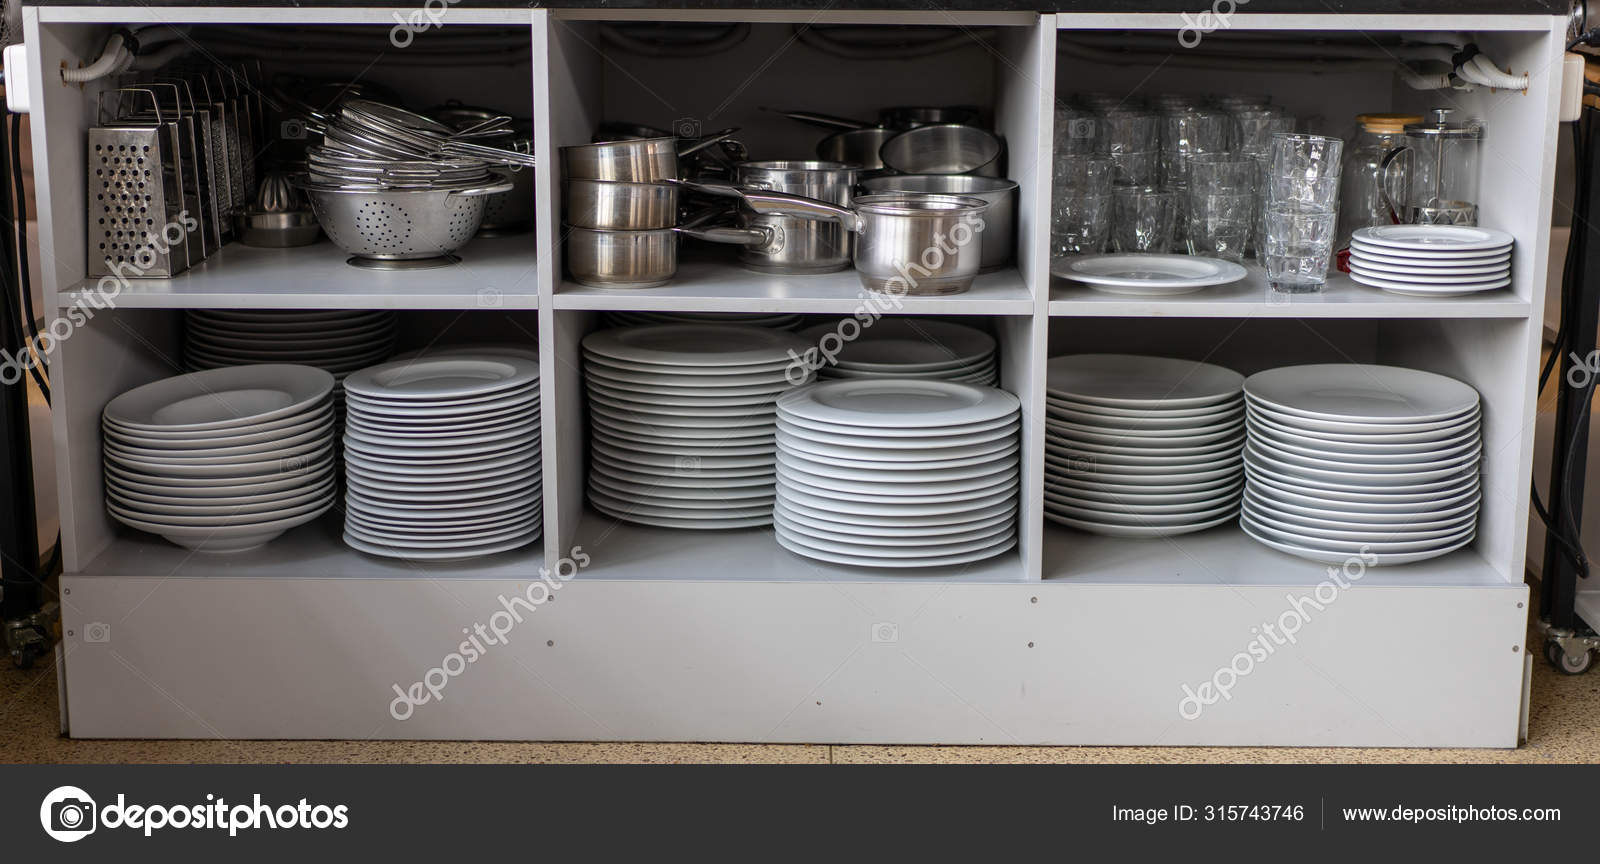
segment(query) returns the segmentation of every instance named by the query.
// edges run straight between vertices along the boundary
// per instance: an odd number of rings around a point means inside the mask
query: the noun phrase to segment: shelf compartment
[[[1108,537],[1047,523],[1044,544],[1044,575],[1046,584],[1145,586],[1258,586],[1311,587],[1330,579],[1330,566],[1281,553],[1250,538],[1234,523],[1199,532],[1167,538],[1139,539]],[[1375,587],[1504,588],[1510,585],[1470,545],[1445,556],[1413,564],[1368,568],[1358,580],[1351,580],[1352,591]]]
[[[360,270],[344,262],[350,256],[325,239],[312,246],[286,249],[253,248],[232,242],[197,267],[170,279],[130,279],[115,296],[104,296],[96,287],[101,278],[85,278],[57,296],[61,309],[80,304],[93,308],[109,305],[121,308],[187,308],[498,309],[533,309],[538,304],[538,283],[533,233],[474,240],[460,251],[461,263],[446,267],[409,271]]]
[[[885,314],[996,314],[1033,315],[1035,303],[1019,271],[1013,268],[978,277],[971,291],[954,296],[896,297],[866,292],[853,268],[822,275],[787,276],[762,274],[744,270],[732,258],[694,257],[682,263],[676,279],[667,285],[651,289],[595,288],[564,280],[554,297],[555,308],[602,310],[610,309],[851,314],[859,309]]]
[[[75,577],[152,578],[156,579],[249,577],[253,578],[470,579],[535,579],[543,562],[543,543],[538,539],[519,549],[494,555],[453,562],[432,562],[385,558],[362,553],[343,544],[341,515],[334,513],[293,529],[255,550],[234,554],[196,553],[155,535],[122,528],[108,546]]]
[[[1398,295],[1359,284],[1343,273],[1332,273],[1323,293],[1290,295],[1271,291],[1261,267],[1251,264],[1245,278],[1229,285],[1213,286],[1191,294],[1168,297],[1139,297],[1096,291],[1084,285],[1060,278],[1052,278],[1048,313],[1053,316],[1341,318],[1527,318],[1531,313],[1531,304],[1507,289],[1466,296],[1433,298]]]
[[[936,568],[863,568],[835,565],[799,556],[781,547],[769,527],[726,531],[699,531],[656,528],[623,522],[585,507],[572,543],[593,559],[576,580],[728,582],[903,582],[965,584],[1028,583],[1021,559],[1015,549],[995,557],[965,565]]]

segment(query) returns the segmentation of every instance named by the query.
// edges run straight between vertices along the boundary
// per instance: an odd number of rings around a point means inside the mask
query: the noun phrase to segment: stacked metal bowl
[[[334,243],[353,256],[349,264],[378,269],[413,269],[455,263],[454,253],[478,233],[489,197],[510,191],[514,185],[491,165],[532,165],[532,155],[481,143],[501,140],[509,118],[496,118],[459,130],[432,118],[373,100],[354,99],[344,102],[335,113],[311,112],[310,127],[322,135],[322,143],[306,148],[307,173],[297,180],[310,200],[317,219]]]

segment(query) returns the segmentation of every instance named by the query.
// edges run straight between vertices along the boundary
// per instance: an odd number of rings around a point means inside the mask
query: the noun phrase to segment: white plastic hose
[[[1470,61],[1464,63],[1456,69],[1455,74],[1463,80],[1471,84],[1492,87],[1493,85],[1480,73],[1475,65]]]
[[[1515,76],[1508,74],[1497,67],[1483,54],[1476,54],[1467,65],[1473,66],[1487,85],[1498,89],[1517,90],[1527,89],[1530,80],[1527,75]]]
[[[132,56],[125,50],[123,36],[119,33],[113,33],[108,38],[98,59],[88,66],[77,69],[63,69],[61,73],[63,81],[70,84],[81,84],[114,74],[125,60],[125,55]]]
[[[1451,78],[1449,73],[1420,73],[1406,66],[1402,65],[1397,73],[1404,83],[1413,89],[1420,90],[1439,90],[1446,89],[1452,86]]]

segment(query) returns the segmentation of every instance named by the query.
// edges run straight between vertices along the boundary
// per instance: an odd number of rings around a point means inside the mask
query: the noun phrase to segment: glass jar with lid
[[[1399,113],[1365,113],[1356,116],[1359,131],[1346,155],[1341,181],[1338,249],[1347,247],[1354,232],[1362,228],[1396,223],[1404,220],[1406,214],[1397,211],[1389,202],[1404,202],[1407,196],[1407,179],[1404,160],[1399,160],[1385,171],[1385,161],[1403,149],[1403,137],[1406,126],[1423,123],[1422,115]]]

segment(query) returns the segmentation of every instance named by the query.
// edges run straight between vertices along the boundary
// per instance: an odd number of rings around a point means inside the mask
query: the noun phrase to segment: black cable
[[[26,341],[23,347],[24,356],[33,353],[43,345],[37,326],[38,320],[32,298],[30,266],[27,247],[27,221],[26,191],[23,177],[20,140],[21,115],[13,114],[10,118],[10,140],[12,180],[15,193],[15,221],[17,237],[17,256],[20,292],[24,313],[21,317]],[[28,364],[28,368],[47,405],[51,402],[50,390],[44,368],[45,358],[42,353],[35,355],[35,362]]]

